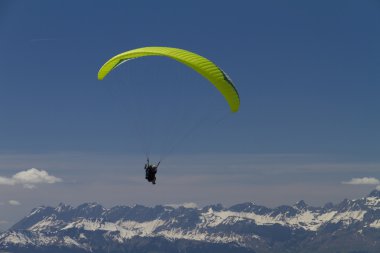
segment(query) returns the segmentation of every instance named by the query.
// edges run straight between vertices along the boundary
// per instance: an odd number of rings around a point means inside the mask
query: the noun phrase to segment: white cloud
[[[15,205],[13,206],[20,205],[22,204],[18,201],[16,200],[10,200],[7,202],[11,205]]]
[[[19,184],[26,188],[30,189],[35,188],[36,183],[37,184],[41,184],[46,183],[51,184],[63,181],[59,178],[48,174],[47,171],[43,170],[39,170],[35,168],[31,168],[31,169],[19,172],[15,174],[11,177],[10,178],[4,177],[0,177],[0,185],[15,185]]]
[[[14,183],[12,179],[10,178],[0,177],[0,185],[14,185]]]
[[[380,181],[377,179],[373,177],[365,177],[361,178],[353,178],[349,181],[346,181],[342,182],[343,184],[360,185],[375,185],[380,184]]]

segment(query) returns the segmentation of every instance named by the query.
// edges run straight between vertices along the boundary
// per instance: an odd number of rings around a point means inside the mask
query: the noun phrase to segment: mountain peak
[[[305,209],[309,206],[304,202],[306,201],[303,200],[299,201],[294,205],[294,206],[299,209]]]
[[[73,209],[73,207],[69,205],[67,205],[61,202],[55,209],[55,211],[59,212],[60,213],[65,212],[69,210]]]
[[[219,204],[208,205],[202,208],[204,209],[201,210],[206,211],[210,212],[209,211],[209,210],[214,211],[220,211],[224,209],[224,206],[223,205],[219,203]]]

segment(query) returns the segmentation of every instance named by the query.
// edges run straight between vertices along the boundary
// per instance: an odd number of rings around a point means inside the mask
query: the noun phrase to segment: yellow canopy
[[[212,83],[222,94],[229,105],[232,112],[238,111],[240,103],[239,95],[231,80],[224,71],[209,60],[199,55],[182,49],[166,47],[145,47],[124,52],[115,56],[106,62],[100,69],[98,73],[98,79],[101,80],[113,69],[125,61],[146,56],[166,56],[184,64],[196,71]]]

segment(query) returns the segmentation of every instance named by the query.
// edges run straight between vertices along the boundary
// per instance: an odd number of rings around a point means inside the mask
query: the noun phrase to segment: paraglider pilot
[[[157,169],[160,163],[160,161],[157,165],[151,164],[149,162],[149,158],[147,158],[147,162],[144,167],[146,174],[145,179],[149,180],[148,181],[148,182],[152,182],[152,184],[156,184],[156,177]]]

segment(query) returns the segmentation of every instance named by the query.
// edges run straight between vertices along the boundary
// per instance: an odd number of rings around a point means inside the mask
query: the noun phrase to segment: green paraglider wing
[[[145,47],[132,50],[116,55],[105,63],[98,72],[98,79],[101,80],[113,69],[124,62],[132,59],[147,56],[166,56],[184,64],[196,71],[212,83],[222,94],[229,105],[232,112],[238,111],[240,104],[239,95],[231,80],[225,72],[209,60],[199,55],[182,49],[166,47]]]

